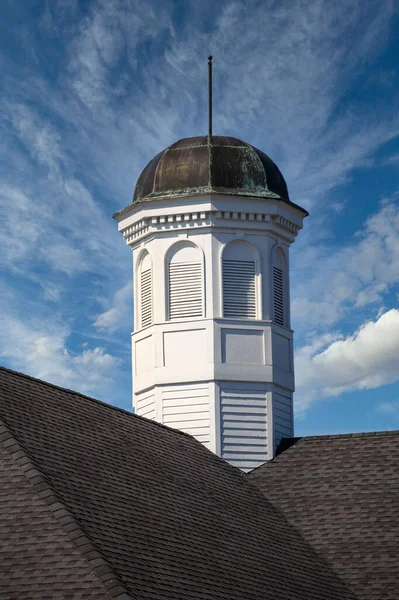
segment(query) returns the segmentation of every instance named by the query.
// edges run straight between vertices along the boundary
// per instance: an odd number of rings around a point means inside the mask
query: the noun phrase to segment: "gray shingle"
[[[10,600],[30,600],[34,598],[64,598],[109,600],[110,598],[100,582],[78,550],[52,514],[44,500],[38,496],[9,451],[0,443],[0,598]]]
[[[300,532],[304,537],[327,561],[341,578],[348,583],[359,599],[380,600],[397,600],[399,594],[399,431],[360,434],[309,437],[286,440],[281,448],[282,452],[272,461],[249,473],[248,477]]]
[[[241,472],[222,461],[190,436],[89,398],[0,368],[0,415],[49,485],[55,496],[46,496],[46,503],[62,513],[63,507],[73,516],[75,522],[68,522],[68,514],[60,517],[60,524],[65,518],[71,529],[69,535],[81,541],[80,529],[95,549],[85,555],[93,566],[101,556],[105,558],[105,578],[114,574],[121,583],[117,589],[122,595],[123,589],[139,600],[171,599],[198,600],[276,600],[344,600],[352,597],[344,585],[278,512],[247,479]],[[40,485],[40,479],[35,475],[35,484]],[[69,585],[75,584],[72,576]]]

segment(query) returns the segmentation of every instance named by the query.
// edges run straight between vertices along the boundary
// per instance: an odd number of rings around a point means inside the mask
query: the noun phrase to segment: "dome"
[[[264,153],[247,143],[233,137],[217,136],[202,136],[182,139],[165,149],[152,159],[142,172],[135,187],[133,203],[152,200],[158,198],[189,196],[213,193],[279,199],[290,202],[286,183],[276,164]]]

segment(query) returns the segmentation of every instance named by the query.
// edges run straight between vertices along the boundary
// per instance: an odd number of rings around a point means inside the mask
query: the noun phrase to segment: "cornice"
[[[123,237],[128,245],[133,243],[155,232],[177,230],[188,228],[221,227],[231,227],[234,221],[234,227],[239,227],[238,223],[269,224],[268,228],[272,229],[273,224],[291,233],[291,235],[296,236],[300,228],[297,224],[279,215],[272,215],[264,213],[260,213],[228,211],[215,211],[204,212],[181,212],[173,214],[163,214],[158,216],[154,215],[149,217],[145,217],[130,225],[121,230]]]

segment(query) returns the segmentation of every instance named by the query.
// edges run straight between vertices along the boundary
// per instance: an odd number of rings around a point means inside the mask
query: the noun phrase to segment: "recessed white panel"
[[[222,329],[222,363],[244,364],[261,365],[265,364],[264,353],[264,345],[263,330],[228,329]]]
[[[163,336],[164,356],[164,366],[169,367],[180,366],[183,373],[185,368],[191,368],[199,363],[206,363],[206,329],[195,329],[193,330],[188,330],[168,332],[164,332]]]

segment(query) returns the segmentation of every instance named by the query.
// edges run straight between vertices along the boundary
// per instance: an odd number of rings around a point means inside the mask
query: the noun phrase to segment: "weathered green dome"
[[[142,172],[135,187],[133,203],[152,200],[157,198],[199,195],[212,193],[281,199],[290,202],[286,183],[276,164],[264,153],[247,143],[233,137],[217,136],[202,136],[182,139],[165,149],[152,159]]]

